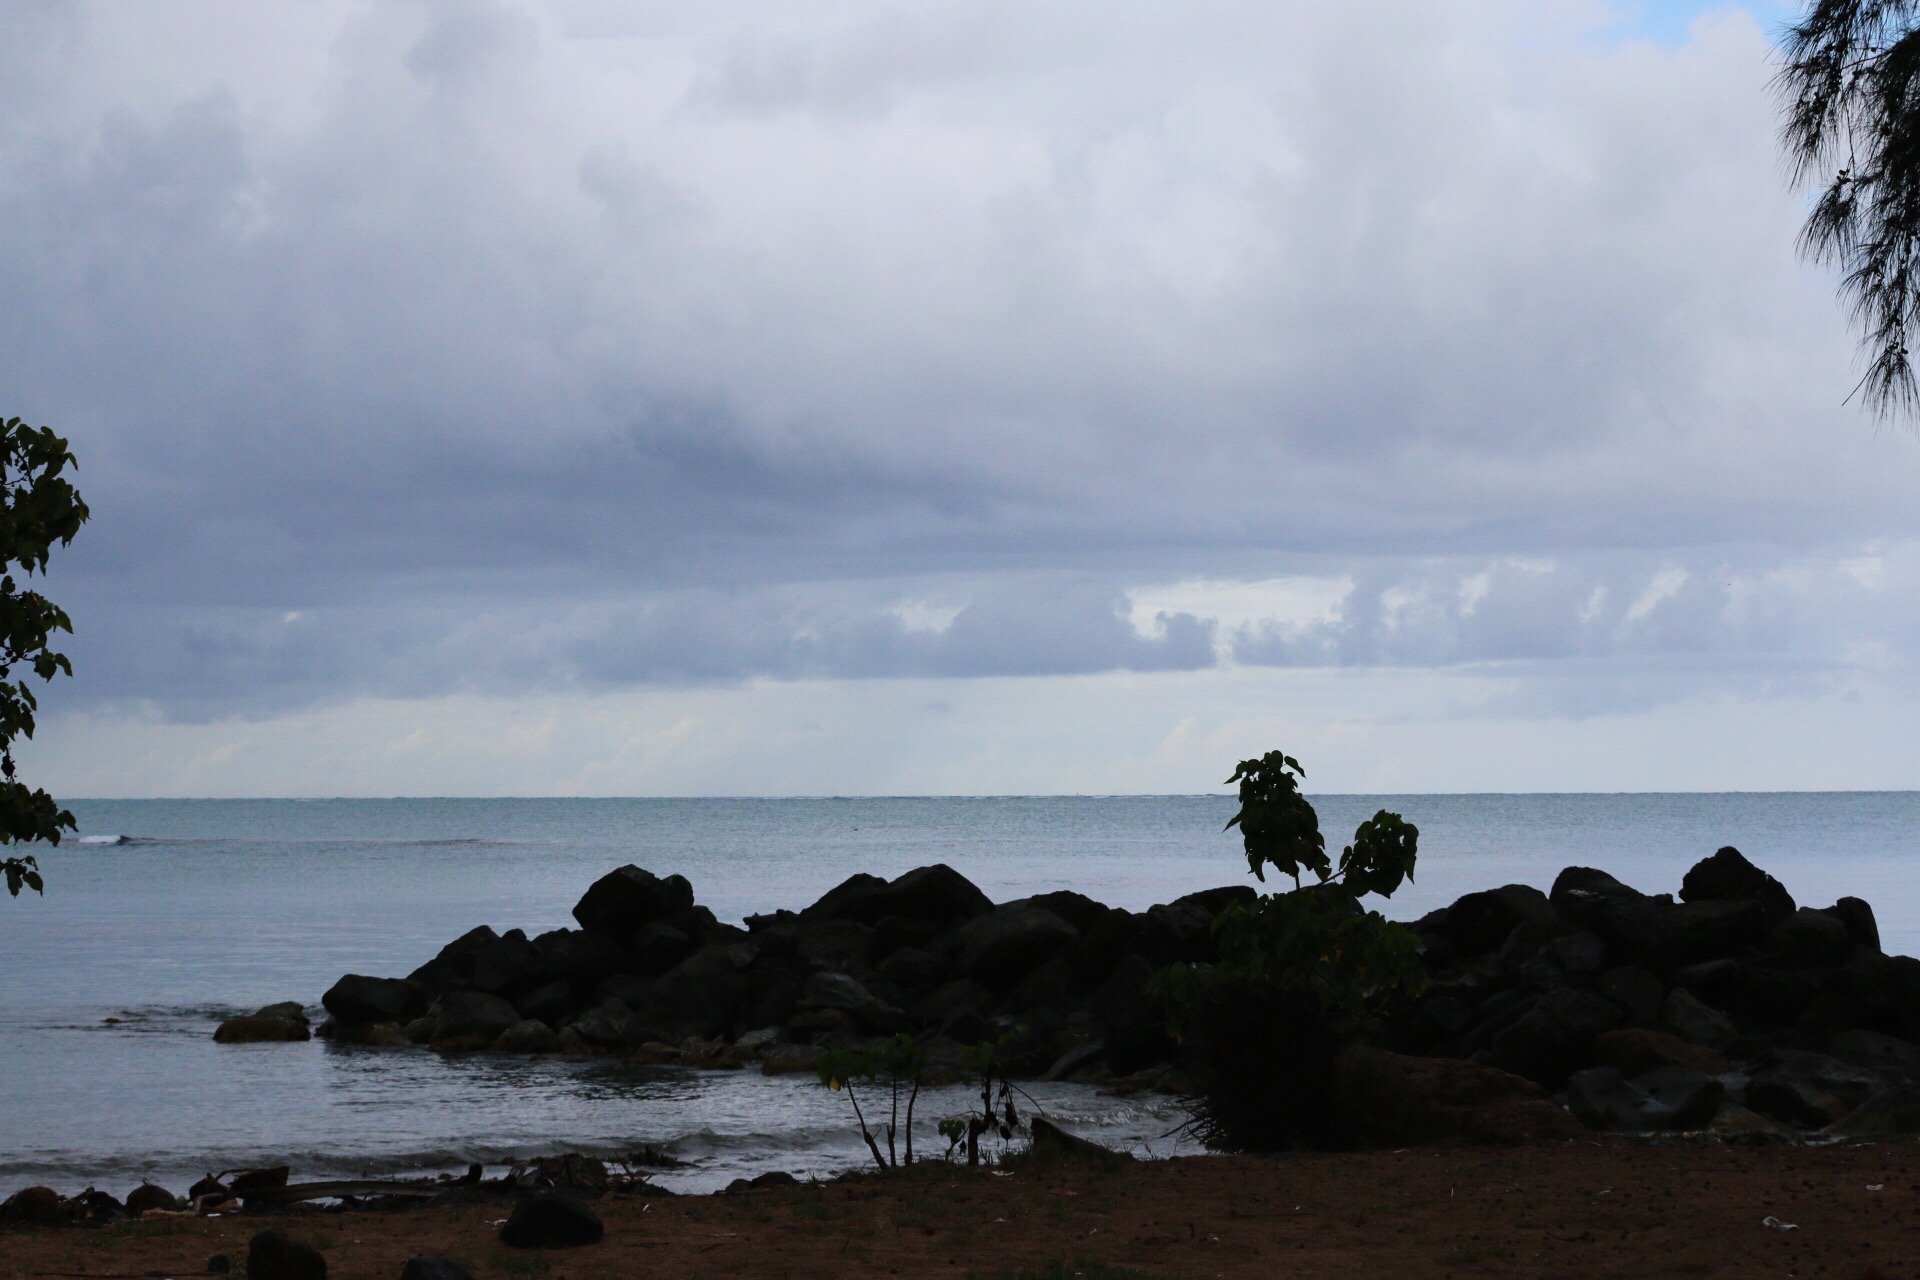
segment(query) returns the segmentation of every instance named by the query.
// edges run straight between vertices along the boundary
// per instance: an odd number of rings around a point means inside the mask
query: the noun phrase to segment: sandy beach
[[[465,1264],[478,1280],[626,1277],[1068,1276],[1291,1277],[1472,1277],[1818,1276],[1862,1280],[1920,1275],[1920,1147],[1910,1141],[1818,1147],[1745,1147],[1706,1143],[1594,1139],[1525,1148],[1459,1148],[1347,1154],[1192,1158],[1132,1164],[1111,1173],[1072,1166],[1001,1173],[924,1163],[908,1173],[717,1196],[600,1200],[607,1238],[595,1246],[543,1253],[514,1252],[494,1239],[506,1203],[392,1212],[317,1212],[135,1222],[104,1229],[12,1229],[0,1235],[0,1277],[116,1280],[199,1275],[216,1252],[242,1260],[252,1233],[274,1225],[321,1248],[331,1277],[394,1280],[409,1256],[434,1252]]]

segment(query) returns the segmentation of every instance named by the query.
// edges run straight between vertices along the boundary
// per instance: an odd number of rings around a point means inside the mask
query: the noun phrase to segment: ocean
[[[537,931],[571,924],[570,908],[591,880],[623,862],[685,876],[721,919],[808,903],[855,871],[888,875],[937,861],[955,866],[998,900],[1067,887],[1131,910],[1248,877],[1235,835],[1221,830],[1235,804],[1224,796],[769,799],[502,799],[74,801],[82,835],[40,855],[49,891],[0,904],[0,1193],[39,1180],[71,1192],[92,1183],[122,1194],[145,1176],[176,1189],[209,1170],[290,1162],[300,1178],[443,1170],[565,1150],[615,1153],[653,1144],[690,1162],[659,1181],[694,1191],[774,1168],[807,1175],[858,1166],[865,1159],[843,1098],[800,1076],[696,1072],[607,1062],[461,1057],[308,1044],[216,1046],[210,1036],[217,1019],[287,998],[312,1005],[340,973],[405,974],[475,924]],[[1515,881],[1547,887],[1563,865],[1599,865],[1646,892],[1674,891],[1688,865],[1726,843],[1740,848],[1810,906],[1854,894],[1874,904],[1888,951],[1920,952],[1920,901],[1913,892],[1920,793],[1314,796],[1333,845],[1379,807],[1395,810],[1421,828],[1418,874],[1387,910],[1408,920],[1471,890]],[[1149,1156],[1188,1150],[1171,1100],[1036,1084],[1032,1103],[1078,1132]],[[963,1107],[956,1089],[922,1099],[925,1150],[939,1115]]]

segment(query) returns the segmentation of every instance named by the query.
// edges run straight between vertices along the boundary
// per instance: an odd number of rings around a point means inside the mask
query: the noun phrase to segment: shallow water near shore
[[[949,862],[998,900],[1067,887],[1133,910],[1201,888],[1248,880],[1235,837],[1220,830],[1235,806],[1228,796],[730,800],[75,801],[83,838],[42,855],[50,892],[0,906],[0,1065],[10,1096],[0,1115],[0,1190],[29,1181],[126,1189],[144,1175],[176,1184],[214,1168],[290,1161],[299,1177],[443,1169],[565,1149],[614,1152],[655,1143],[694,1163],[660,1181],[699,1190],[772,1167],[808,1174],[858,1166],[865,1157],[841,1099],[800,1076],[694,1072],[593,1061],[540,1061],[296,1045],[214,1046],[210,1033],[217,1018],[283,998],[313,1003],[341,972],[405,974],[475,924],[536,931],[563,925],[588,882],[624,861],[684,875],[721,919],[806,903],[857,870],[890,875],[927,862]],[[1920,952],[1920,904],[1913,893],[1920,793],[1745,793],[1720,795],[1316,796],[1333,843],[1381,806],[1421,826],[1419,880],[1396,895],[1389,914],[1408,919],[1471,890],[1519,880],[1545,888],[1562,865],[1599,865],[1646,892],[1673,891],[1690,863],[1730,842],[1781,879],[1802,904],[1823,905],[1850,893],[1874,904],[1888,951]],[[1048,1084],[1031,1088],[1035,1103],[1076,1131],[1148,1155],[1191,1149],[1167,1134],[1182,1118],[1170,1100]],[[938,1147],[933,1122],[964,1105],[956,1089],[921,1098],[921,1145]]]

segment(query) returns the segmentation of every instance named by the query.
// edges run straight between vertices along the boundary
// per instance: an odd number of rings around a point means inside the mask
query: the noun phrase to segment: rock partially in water
[[[321,999],[329,1014],[346,1023],[398,1023],[424,1011],[427,1003],[425,993],[416,985],[406,980],[349,974],[342,977]]]
[[[220,1023],[214,1033],[215,1043],[234,1044],[276,1042],[302,1042],[312,1039],[312,1033],[306,1021],[276,1016],[264,1016],[256,1014],[227,1019]]]

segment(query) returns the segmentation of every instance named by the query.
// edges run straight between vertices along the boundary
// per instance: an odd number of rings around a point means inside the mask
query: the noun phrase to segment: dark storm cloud
[[[0,125],[0,368],[14,411],[70,433],[98,516],[57,576],[82,628],[73,696],[194,715],[257,712],[345,696],[773,677],[1054,674],[1263,662],[1350,665],[1594,659],[1625,652],[1829,652],[1906,626],[1864,604],[1827,629],[1804,625],[1807,586],[1781,577],[1765,594],[1786,623],[1734,622],[1699,576],[1631,619],[1620,555],[1750,546],[1749,577],[1874,538],[1913,537],[1914,450],[1843,413],[1847,350],[1820,279],[1791,263],[1796,201],[1780,187],[1764,97],[1766,47],[1748,22],[1727,17],[1682,51],[1593,47],[1573,25],[1522,30],[1506,5],[1400,1],[1169,11],[950,3],[903,12],[851,0],[797,16],[776,6],[345,0],[312,6],[45,4],[10,8],[0,66],[26,90]],[[1135,625],[1126,587],[1294,571],[1356,580],[1336,622],[1217,627],[1201,612]],[[1492,576],[1471,606],[1423,587],[1415,558],[1450,555]],[[936,626],[902,608],[946,593]]]

